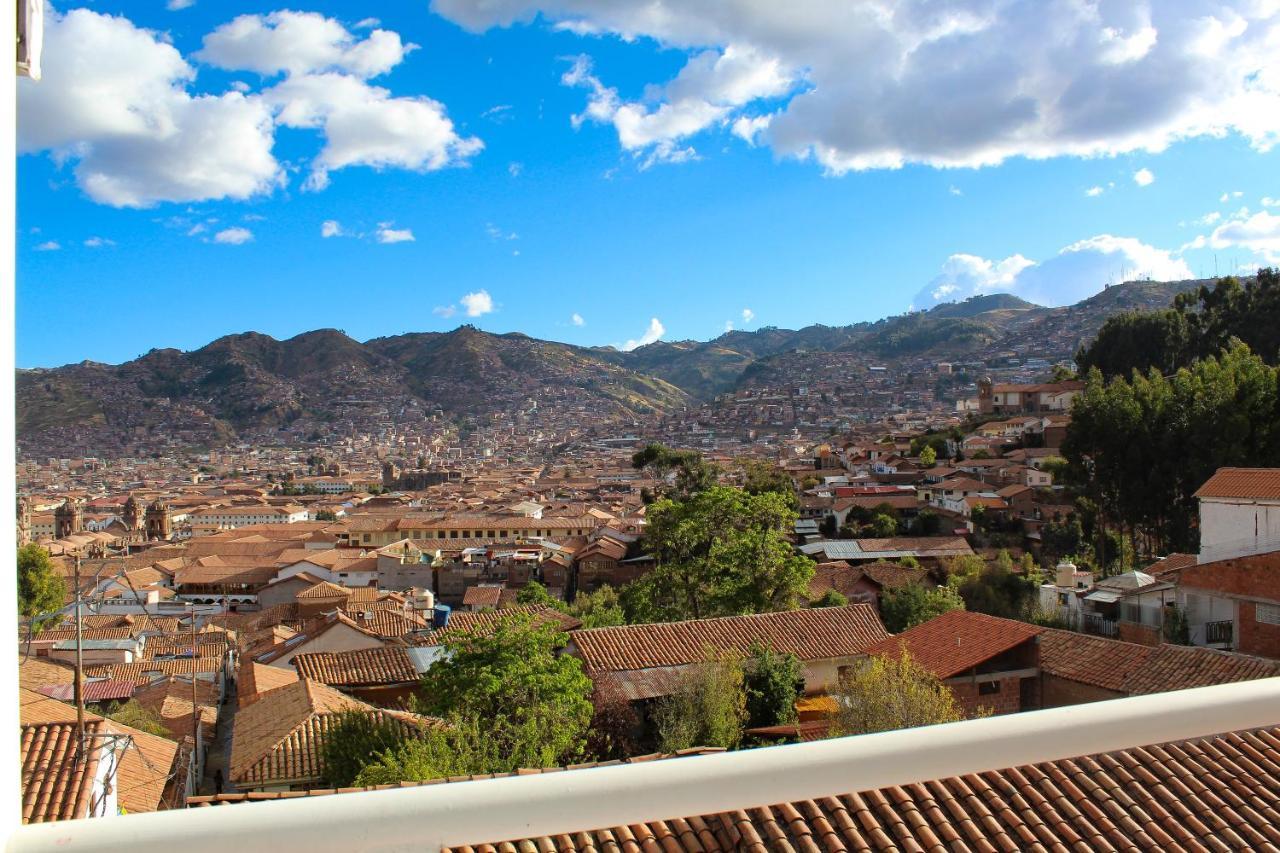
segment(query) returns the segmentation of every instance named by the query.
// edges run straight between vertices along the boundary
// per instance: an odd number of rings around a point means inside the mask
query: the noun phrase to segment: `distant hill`
[[[1114,286],[1073,306],[1049,309],[1008,294],[984,295],[870,323],[841,326],[814,325],[795,330],[772,327],[726,333],[711,341],[660,341],[625,353],[612,348],[578,347],[512,333],[497,336],[466,325],[448,333],[425,332],[380,338],[361,343],[334,329],[311,331],[283,341],[255,332],[226,336],[192,352],[160,348],[119,366],[88,362],[51,369],[19,370],[17,377],[17,427],[21,445],[44,452],[67,446],[89,446],[109,432],[166,437],[178,442],[207,443],[249,433],[287,429],[295,423],[332,422],[351,406],[376,404],[395,417],[468,417],[524,405],[553,406],[631,417],[670,410],[732,389],[781,357],[793,362],[830,353],[867,354],[879,360],[943,360],[1020,350],[1068,359],[1115,312],[1166,307],[1177,293],[1203,283],[1191,282],[1132,282]]]

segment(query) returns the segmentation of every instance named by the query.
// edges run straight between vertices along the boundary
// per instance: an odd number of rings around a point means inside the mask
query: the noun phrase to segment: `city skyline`
[[[730,21],[691,11],[649,15],[664,4],[496,4],[490,17],[463,3],[361,6],[315,2],[288,14],[272,3],[111,2],[48,14],[44,80],[19,85],[18,366],[130,360],[153,346],[192,349],[223,335],[255,329],[282,339],[313,328],[338,327],[360,340],[412,331],[449,331],[461,323],[586,346],[714,338],[729,328],[851,324],[982,292],[1010,292],[1044,305],[1070,304],[1122,278],[1195,278],[1248,270],[1280,259],[1280,162],[1271,146],[1280,130],[1276,74],[1265,47],[1280,23],[1243,3],[1186,3],[1069,18],[1065,3],[1031,17],[1025,5],[956,4],[932,22],[913,8],[877,21],[850,21],[815,3],[783,28],[744,6]],[[1013,37],[1047,44],[1036,56],[995,56]],[[1073,92],[1094,86],[1105,123]]]

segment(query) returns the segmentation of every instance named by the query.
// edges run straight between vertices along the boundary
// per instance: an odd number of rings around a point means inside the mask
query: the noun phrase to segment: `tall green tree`
[[[345,787],[353,784],[364,768],[373,758],[389,750],[396,750],[408,740],[404,728],[392,719],[358,710],[350,710],[340,713],[327,729],[321,752],[323,773],[326,784],[336,787]]]
[[[24,617],[31,617],[60,609],[66,603],[67,583],[54,571],[48,551],[32,542],[18,549],[16,559],[19,614]]]
[[[651,443],[633,455],[632,464],[635,469],[648,472],[660,482],[657,496],[678,499],[685,499],[714,487],[718,482],[720,471],[719,467],[706,461],[696,450],[675,450],[659,443]]]
[[[669,621],[792,609],[798,605],[813,574],[813,562],[796,554],[788,536],[796,517],[781,495],[771,492],[753,496],[733,487],[714,487],[681,501],[661,500],[649,507],[644,546],[657,560],[656,568],[622,590],[622,602],[629,621]]]
[[[781,495],[792,510],[799,510],[799,501],[793,480],[786,472],[775,466],[759,460],[745,460],[742,465],[744,479],[743,488],[748,494],[755,495],[774,493]]]
[[[518,766],[540,767],[572,762],[582,754],[587,728],[592,716],[591,681],[583,671],[579,658],[558,654],[569,638],[551,625],[521,613],[503,617],[490,627],[470,632],[449,632],[443,642],[445,655],[425,672],[420,683],[418,708],[423,713],[450,721],[475,720],[492,727],[491,736],[499,742],[504,755],[511,756]]]
[[[745,678],[746,706],[749,727],[762,727],[793,723],[798,719],[794,703],[803,692],[805,684],[802,665],[794,654],[775,652],[768,644],[757,642],[753,643],[743,666]]]
[[[605,585],[592,592],[578,594],[567,610],[569,614],[581,620],[583,628],[611,627],[626,624],[626,620],[618,591],[609,586]]]

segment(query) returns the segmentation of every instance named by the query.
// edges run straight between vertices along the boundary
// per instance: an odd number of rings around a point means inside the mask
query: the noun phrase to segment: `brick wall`
[[[1012,713],[1022,710],[1021,704],[1020,683],[1022,679],[1018,677],[990,678],[979,676],[978,682],[974,683],[968,679],[948,683],[958,703],[967,717],[973,716],[979,708],[988,708],[993,715]],[[992,679],[1001,685],[998,692],[989,694],[980,694],[980,685]]]
[[[1260,623],[1256,620],[1255,603],[1242,601],[1239,605],[1238,614],[1239,636],[1237,651],[1248,654],[1280,659],[1280,625]]]
[[[1120,621],[1118,625],[1119,631],[1119,640],[1149,646],[1158,646],[1161,642],[1161,635],[1158,629],[1140,624]]]
[[[1061,707],[1117,698],[1121,698],[1125,694],[1048,674],[1042,674],[1040,688],[1043,708]]]

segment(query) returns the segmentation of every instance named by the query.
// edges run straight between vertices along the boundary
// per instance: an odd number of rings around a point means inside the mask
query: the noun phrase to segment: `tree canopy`
[[[473,720],[490,727],[490,738],[499,742],[503,755],[513,759],[515,766],[540,767],[572,762],[581,755],[592,714],[591,684],[577,657],[556,654],[568,638],[551,625],[522,613],[503,617],[490,627],[470,632],[449,632],[444,641],[445,656],[426,671],[421,679],[418,708],[424,713],[454,722]]]
[[[653,708],[653,718],[660,751],[669,752],[700,746],[734,748],[740,743],[747,716],[747,698],[742,656],[733,652],[705,649],[703,661],[685,668],[674,693],[658,700]]]
[[[796,554],[787,536],[797,518],[782,496],[772,491],[753,496],[737,488],[715,486],[681,501],[664,499],[650,505],[644,547],[658,560],[655,569],[623,589],[622,602],[629,621],[671,621],[792,609],[798,604],[813,574],[813,562]]]
[[[835,695],[839,708],[830,732],[835,736],[862,734],[958,721],[964,717],[950,688],[904,653],[897,659],[875,656],[859,666],[851,667],[842,674]]]
[[[696,450],[675,450],[659,443],[651,443],[633,455],[632,464],[635,469],[647,471],[662,483],[658,488],[658,497],[666,496],[678,499],[684,499],[714,487],[718,481],[720,470],[717,466],[706,461]]]
[[[887,630],[896,634],[951,610],[965,609],[965,603],[953,589],[946,587],[929,588],[913,581],[895,589],[885,589],[880,595],[880,611],[883,622]]]
[[[65,604],[67,593],[67,585],[61,576],[55,573],[48,552],[32,542],[18,549],[16,559],[19,614],[24,617],[31,617],[57,610]]]

